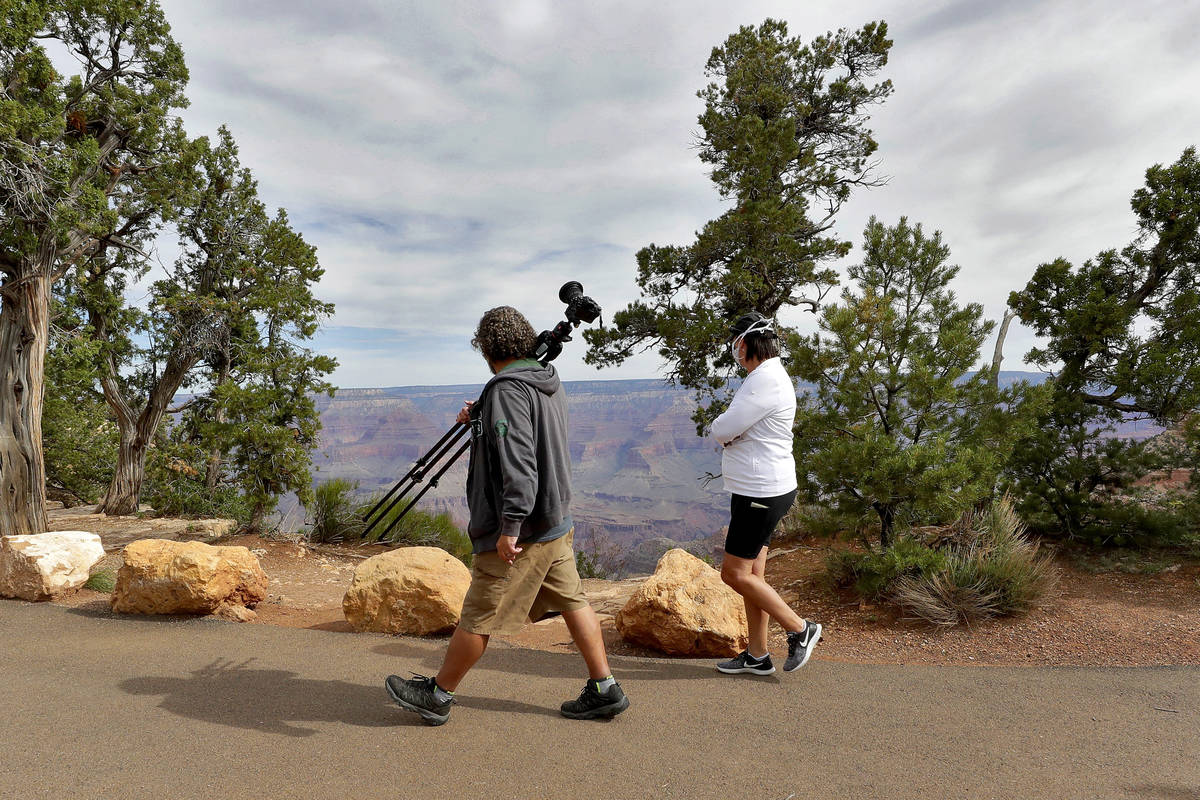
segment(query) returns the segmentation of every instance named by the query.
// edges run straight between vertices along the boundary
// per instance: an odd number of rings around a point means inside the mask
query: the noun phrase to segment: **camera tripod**
[[[439,480],[470,446],[471,440],[459,443],[471,429],[470,424],[455,422],[447,432],[423,455],[418,458],[410,469],[362,518],[368,524],[362,536],[369,541],[384,541],[395,527],[430,489],[437,487]],[[571,340],[570,332],[584,322],[591,323],[600,315],[601,309],[595,300],[584,295],[582,285],[576,281],[569,281],[560,288],[559,299],[567,305],[564,318],[551,330],[540,332],[533,356],[544,367],[561,353],[563,343]],[[394,509],[425,480],[426,475],[436,469],[431,478],[377,536],[371,537],[372,531],[386,520]]]

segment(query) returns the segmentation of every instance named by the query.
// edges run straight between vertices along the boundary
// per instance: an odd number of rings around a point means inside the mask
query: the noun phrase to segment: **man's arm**
[[[487,434],[495,443],[501,480],[500,515],[502,519],[498,552],[502,557],[513,556],[521,549],[514,546],[522,524],[533,510],[538,486],[536,438],[532,420],[532,402],[526,388],[510,380],[496,385],[492,390],[491,414]]]

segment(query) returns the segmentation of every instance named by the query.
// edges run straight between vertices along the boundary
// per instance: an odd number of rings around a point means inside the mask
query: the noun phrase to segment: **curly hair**
[[[480,351],[486,360],[493,363],[500,362],[510,359],[531,357],[537,345],[537,334],[524,316],[514,308],[506,305],[488,310],[481,318],[471,342],[472,347]]]

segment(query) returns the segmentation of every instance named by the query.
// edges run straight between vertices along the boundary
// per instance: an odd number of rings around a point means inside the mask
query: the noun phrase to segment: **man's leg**
[[[489,641],[489,636],[470,632],[458,626],[453,633],[440,670],[435,679],[438,686],[446,692],[454,692],[461,681],[469,671],[478,661],[485,651]]]
[[[589,604],[575,610],[562,612],[569,630],[587,665],[590,677],[578,699],[565,701],[560,708],[561,713],[568,718],[579,719],[611,718],[628,708],[630,703],[622,688],[611,675],[598,618]]]
[[[562,612],[563,618],[574,641],[586,663],[590,678],[599,681],[611,676],[599,621],[593,609],[589,605],[575,610]]]

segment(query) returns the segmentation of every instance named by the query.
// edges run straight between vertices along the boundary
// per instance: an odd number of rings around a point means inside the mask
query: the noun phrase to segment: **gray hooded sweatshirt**
[[[489,381],[471,412],[471,451],[466,489],[470,516],[468,530],[475,554],[495,550],[499,535],[517,535],[519,543],[551,541],[568,533],[572,527],[570,512],[570,462],[567,439],[567,408],[565,395],[554,367],[531,359],[514,361]]]

